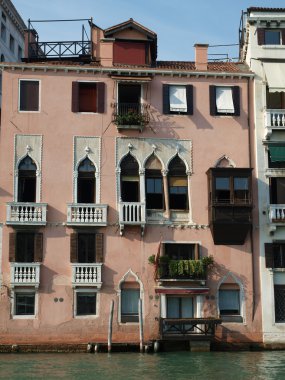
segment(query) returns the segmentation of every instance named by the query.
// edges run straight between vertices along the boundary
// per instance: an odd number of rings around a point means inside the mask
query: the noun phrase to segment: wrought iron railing
[[[160,318],[160,333],[162,339],[172,339],[170,338],[179,339],[190,339],[194,336],[201,336],[213,338],[215,334],[216,326],[222,323],[222,319],[212,318],[185,318],[181,319],[175,318]]]
[[[67,225],[82,225],[107,226],[107,205],[99,204],[67,204]]]
[[[101,287],[102,283],[101,279],[101,275],[102,263],[90,263],[86,264],[74,263],[76,264],[72,264],[72,281],[73,285],[77,286],[82,285],[94,285],[98,287]]]
[[[33,286],[38,287],[40,282],[40,263],[11,263],[11,286]]]
[[[46,225],[47,203],[42,203],[8,202],[7,205],[7,225]]]
[[[148,124],[150,120],[148,109],[149,109],[149,104],[133,103],[114,103],[114,107],[113,120],[116,125],[121,126],[138,126],[142,127]]]
[[[29,58],[35,59],[50,58],[78,57],[81,56],[91,56],[91,41],[56,41],[54,42],[33,42],[29,43]]]

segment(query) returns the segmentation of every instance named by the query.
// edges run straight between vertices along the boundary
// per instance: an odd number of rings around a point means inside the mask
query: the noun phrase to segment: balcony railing
[[[266,134],[267,136],[272,134],[272,130],[275,129],[284,130],[285,132],[285,109],[277,109],[273,110],[269,109],[265,111],[265,122]]]
[[[214,338],[215,334],[216,326],[222,323],[222,319],[210,318],[185,318],[181,319],[175,318],[160,318],[160,329],[161,339],[189,340],[197,338]]]
[[[40,282],[40,263],[11,263],[11,285],[12,287],[17,286],[33,286],[38,287]]]
[[[124,225],[140,225],[142,228],[142,234],[143,232],[146,221],[146,214],[145,203],[139,202],[119,202],[119,222],[121,230],[121,235],[124,228]]]
[[[276,205],[270,205],[269,210],[269,217],[270,223],[285,223],[285,204],[278,204]]]
[[[62,58],[70,57],[91,56],[91,41],[56,41],[54,42],[33,42],[29,43],[29,58],[33,59]]]
[[[83,285],[94,286],[100,288],[102,284],[101,275],[102,267],[102,263],[93,263],[83,264],[75,263],[77,264],[72,264],[72,282],[73,286],[85,286]]]
[[[143,130],[144,126],[148,124],[150,120],[148,109],[149,109],[149,104],[133,103],[115,103],[114,105],[113,122],[117,125],[118,129],[136,129]]]
[[[6,220],[7,225],[46,225],[47,203],[32,203],[12,202],[8,202],[7,205],[7,222]]]
[[[71,225],[78,226],[82,225],[97,226],[107,226],[107,205],[99,204],[67,204],[67,225]]]

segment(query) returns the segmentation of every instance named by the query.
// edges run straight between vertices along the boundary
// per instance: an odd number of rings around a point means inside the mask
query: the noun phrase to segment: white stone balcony
[[[146,210],[145,203],[139,202],[119,202],[119,217],[120,231],[121,235],[123,234],[124,226],[127,225],[131,225],[135,226],[137,225],[141,226],[142,232],[143,235],[144,231],[144,230],[146,222]]]
[[[6,225],[46,225],[47,205],[46,203],[14,202],[8,202],[7,205],[7,218]]]
[[[72,284],[74,287],[79,286],[94,286],[98,288],[101,288],[102,284],[101,274],[102,270],[102,263],[87,263],[83,264],[79,263],[73,263],[72,266]]]
[[[278,204],[276,205],[270,205],[269,210],[269,219],[270,223],[275,224],[284,224],[285,227],[285,204]]]
[[[32,286],[37,288],[39,287],[40,279],[40,263],[18,263],[15,262],[11,263],[11,287],[20,286]]]
[[[67,225],[74,226],[107,226],[107,205],[101,204],[85,204],[67,204]]]
[[[284,130],[285,132],[285,109],[274,109],[276,110],[267,109],[264,114],[265,118],[265,130],[266,138],[269,138],[271,135],[273,130]]]

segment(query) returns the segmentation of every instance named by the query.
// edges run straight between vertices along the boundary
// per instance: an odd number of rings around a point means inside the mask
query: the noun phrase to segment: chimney
[[[195,49],[195,64],[196,70],[201,71],[207,71],[208,57],[208,44],[196,44],[194,45]]]

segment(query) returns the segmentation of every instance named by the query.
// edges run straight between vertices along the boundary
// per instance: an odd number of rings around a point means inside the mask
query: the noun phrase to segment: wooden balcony
[[[79,263],[75,263],[73,264],[72,265],[72,283],[73,287],[80,286],[93,286],[99,288],[101,288],[102,284],[101,274],[102,270],[102,263],[88,263],[83,264]]]
[[[273,224],[284,224],[285,226],[285,204],[277,204],[273,205],[270,205],[269,208],[269,222]]]
[[[107,210],[108,206],[104,204],[80,204],[67,204],[67,225],[72,226],[107,226]]]
[[[150,119],[148,110],[149,106],[148,104],[132,103],[114,103],[113,106],[114,106],[113,121],[117,126],[118,130],[125,129],[138,130],[142,131],[145,126],[149,123]]]
[[[37,288],[39,287],[40,279],[40,263],[11,263],[11,287],[20,286],[32,286]]]
[[[142,232],[143,235],[144,231],[144,230],[146,222],[146,211],[145,204],[141,202],[119,202],[119,217],[120,233],[122,236],[124,228],[125,225],[136,226],[141,226]]]
[[[273,110],[271,109],[267,109],[264,114],[265,124],[265,133],[267,140],[271,135],[273,130],[284,130],[285,132],[285,109],[277,109]]]
[[[12,202],[8,202],[7,205],[7,217],[6,224],[9,225],[37,226],[45,226],[47,222],[46,218],[47,212],[47,203],[32,203]]]
[[[160,318],[160,338],[163,340],[204,340],[213,339],[215,335],[216,326],[222,323],[222,319],[212,318],[187,318],[183,319],[171,318]]]

